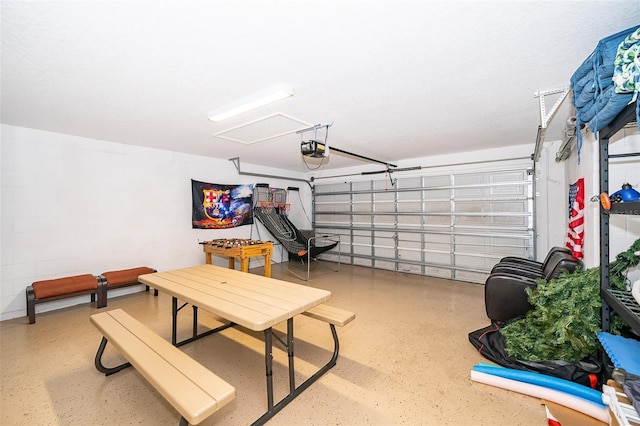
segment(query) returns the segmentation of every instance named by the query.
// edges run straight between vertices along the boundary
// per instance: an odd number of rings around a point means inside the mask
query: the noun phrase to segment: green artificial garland
[[[595,353],[598,348],[597,332],[601,331],[601,317],[600,274],[599,267],[569,273],[564,272],[557,278],[550,281],[538,280],[536,289],[526,289],[532,308],[523,319],[509,323],[500,331],[505,339],[505,346],[508,354],[518,359],[533,361],[558,360],[577,362],[586,358]],[[613,289],[626,290],[626,271],[638,264],[639,258],[634,253],[640,250],[640,239],[637,239],[628,250],[617,255],[616,260],[610,263],[610,284]],[[616,315],[612,320],[611,331],[618,334],[627,327]]]

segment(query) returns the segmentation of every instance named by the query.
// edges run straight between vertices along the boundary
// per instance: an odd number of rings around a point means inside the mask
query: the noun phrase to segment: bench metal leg
[[[179,424],[179,426],[189,426],[189,424],[187,420],[183,417],[182,416]]]
[[[130,362],[127,362],[115,367],[105,367],[103,364],[101,359],[107,344],[108,340],[104,336],[101,342],[97,353],[95,359],[95,365],[98,371],[103,373],[107,376],[118,372],[123,369],[131,366]]]
[[[99,308],[107,307],[107,282],[105,278],[99,275],[98,280],[98,284],[97,289],[95,294],[92,293],[91,297],[92,297],[91,301],[94,302],[94,297],[97,296],[97,303],[96,307]]]
[[[30,285],[26,290],[27,315],[29,319],[29,324],[32,324],[36,322],[35,311],[35,298],[33,289]]]

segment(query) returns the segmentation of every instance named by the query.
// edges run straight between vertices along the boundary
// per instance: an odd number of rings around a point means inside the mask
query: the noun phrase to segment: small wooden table
[[[229,269],[235,269],[235,258],[240,259],[241,267],[241,271],[248,272],[249,266],[249,258],[260,256],[264,256],[264,276],[271,277],[271,258],[273,250],[273,243],[255,240],[237,239],[220,239],[202,242],[204,252],[206,259],[206,264],[212,264],[212,255],[228,257],[229,261]]]

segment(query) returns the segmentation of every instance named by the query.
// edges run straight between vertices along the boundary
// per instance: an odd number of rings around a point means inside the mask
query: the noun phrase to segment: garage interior
[[[485,311],[484,284],[501,258],[512,256],[541,261],[552,247],[566,246],[577,182],[583,190],[581,237],[572,247],[586,269],[608,264],[640,238],[639,213],[603,214],[600,195],[640,186],[640,134],[635,113],[637,97],[623,111],[630,118],[602,144],[609,127],[581,121],[573,76],[607,36],[626,31],[631,34],[640,21],[640,1],[451,1],[198,2],[92,1],[1,1],[2,40],[1,87],[1,212],[0,353],[2,381],[0,424],[176,424],[181,416],[132,368],[107,380],[92,365],[100,337],[88,318],[99,310],[86,295],[36,305],[37,323],[27,324],[25,288],[41,280],[142,266],[164,271],[204,264],[202,242],[219,239],[250,239],[273,242],[272,278],[331,290],[331,304],[356,312],[356,321],[338,330],[342,347],[336,367],[277,415],[268,424],[547,424],[547,407],[566,425],[608,423],[585,415],[577,417],[553,402],[474,382],[469,376],[474,364],[488,361],[470,344],[468,334],[492,323]],[[295,227],[337,239],[335,247],[311,259],[295,255],[259,220],[222,229],[194,227],[192,181],[254,187],[253,208],[281,208]],[[201,424],[248,424],[263,407],[260,334],[232,329],[210,339],[183,347],[185,352],[235,385],[237,398]],[[141,285],[108,291],[109,308],[124,308],[166,338],[170,337],[170,295],[151,296]],[[327,328],[307,318],[295,319],[303,372],[326,352]],[[237,108],[274,92],[285,93],[282,99],[238,113]],[[277,191],[285,198],[262,206],[256,196],[259,187]],[[250,258],[250,274],[264,274],[262,257]],[[632,267],[627,276],[630,292],[640,272]],[[200,322],[208,326],[221,320],[203,312]],[[279,368],[286,359],[286,350],[273,353]],[[236,359],[238,346],[252,349]],[[214,259],[214,265],[228,267],[224,259]],[[225,118],[217,115],[232,110],[238,114]]]

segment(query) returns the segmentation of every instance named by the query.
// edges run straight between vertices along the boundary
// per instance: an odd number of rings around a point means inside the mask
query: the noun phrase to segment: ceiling
[[[300,153],[300,141],[312,138],[325,139],[324,130],[296,133],[299,129],[329,124],[328,145],[385,162],[534,143],[541,116],[536,92],[568,87],[570,76],[603,37],[640,23],[640,0],[564,1],[411,1],[386,0],[262,1],[223,1],[1,1],[1,122],[6,124],[225,159],[239,157],[242,162],[301,172],[309,171]],[[207,120],[208,112],[278,84],[291,85],[295,96],[218,123]],[[546,140],[562,139],[565,120],[572,114],[568,97],[547,129]],[[332,151],[322,168],[357,166],[363,161]],[[554,104],[546,100],[547,111]]]

